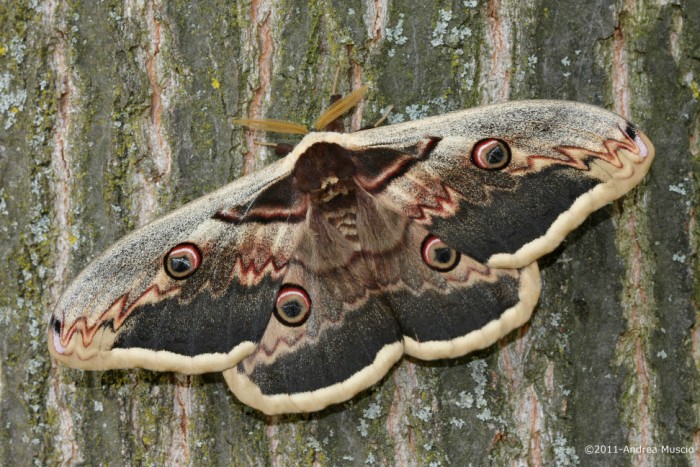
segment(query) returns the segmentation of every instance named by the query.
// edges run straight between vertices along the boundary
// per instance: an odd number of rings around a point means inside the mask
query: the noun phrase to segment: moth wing
[[[50,352],[60,361],[70,366],[86,369],[102,369],[139,367],[156,370],[195,373],[223,370],[232,366],[254,350],[269,320],[274,300],[294,249],[299,223],[287,221],[300,207],[294,204],[300,200],[288,199],[272,213],[256,209],[262,193],[271,192],[273,196],[286,181],[294,162],[290,159],[273,164],[267,170],[233,183],[185,206],[123,238],[88,265],[64,292],[54,310],[48,335]],[[196,272],[184,279],[174,279],[165,269],[168,251],[179,245],[194,245],[202,257]],[[248,215],[271,215],[271,222],[239,223],[240,219]],[[269,199],[264,205],[276,207]]]
[[[364,248],[364,256],[377,281],[377,286],[394,312],[404,338],[405,352],[409,355],[426,360],[458,357],[489,346],[528,320],[537,303],[540,292],[540,279],[537,264],[533,263],[521,269],[506,269],[491,267],[478,261],[444,242],[418,224],[385,208],[366,195],[365,201],[359,203],[358,226]],[[402,235],[386,236],[391,227]]]
[[[316,411],[334,403],[346,400],[380,380],[403,354],[402,335],[394,314],[375,286],[372,273],[368,270],[362,257],[341,234],[321,217],[312,214],[298,252],[283,281],[301,289],[308,295],[309,312],[308,319],[298,326],[290,326],[275,312],[256,350],[236,367],[223,372],[231,391],[243,402],[268,414]]]
[[[568,232],[580,225],[590,213],[632,189],[647,173],[654,155],[653,145],[637,127],[617,115],[597,107],[567,101],[522,101],[477,108],[350,134],[348,144],[356,148],[357,182],[385,206],[417,222],[449,244],[479,261],[496,267],[517,268],[526,266],[558,246]],[[503,142],[510,151],[510,163],[500,169],[486,170],[474,163],[474,151],[493,140]]]
[[[429,233],[417,224],[379,205],[366,193],[358,192],[357,197],[357,233],[361,251],[354,250],[342,234],[321,220],[310,230],[283,282],[298,285],[308,293],[310,308],[309,319],[299,326],[287,326],[274,314],[257,349],[236,367],[223,373],[233,393],[242,401],[268,414],[314,411],[348,399],[381,379],[404,352],[422,359],[456,357],[489,345],[528,319],[539,296],[539,277],[536,263],[520,271],[491,268],[463,255],[456,266],[448,271],[437,271],[426,264],[421,250]]]

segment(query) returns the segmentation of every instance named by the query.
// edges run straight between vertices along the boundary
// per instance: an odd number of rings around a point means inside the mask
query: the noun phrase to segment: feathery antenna
[[[232,123],[263,131],[290,134],[300,134],[304,135],[310,132],[304,125],[289,121],[270,119],[233,119]]]
[[[364,96],[368,89],[368,85],[363,85],[344,97],[334,103],[326,110],[322,114],[317,120],[314,126],[314,130],[321,131],[323,129],[336,119],[358,103]]]

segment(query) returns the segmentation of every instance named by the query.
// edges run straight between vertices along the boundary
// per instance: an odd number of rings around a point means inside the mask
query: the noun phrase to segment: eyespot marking
[[[472,151],[472,162],[478,167],[484,170],[493,171],[503,169],[510,163],[511,155],[510,150],[507,144],[500,140],[491,138],[482,140],[476,143]]]
[[[167,274],[172,278],[176,280],[183,280],[195,273],[201,264],[202,255],[199,249],[194,243],[182,243],[172,248],[166,255],[164,259],[164,267]]]
[[[448,272],[454,269],[459,263],[461,256],[460,252],[450,247],[437,237],[431,234],[424,239],[421,248],[421,253],[424,263],[433,270],[440,272]]]
[[[310,314],[312,306],[311,300],[305,289],[300,286],[292,284],[288,284],[282,286],[278,292],[274,312],[275,316],[282,324],[293,327],[302,325],[308,318]]]

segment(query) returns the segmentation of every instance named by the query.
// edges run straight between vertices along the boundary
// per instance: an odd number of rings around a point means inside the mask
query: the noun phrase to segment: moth
[[[87,266],[63,293],[50,319],[47,342],[52,356],[70,367],[97,370],[135,367],[192,374],[222,371],[229,388],[243,402],[267,414],[315,411],[350,398],[379,381],[404,354],[425,360],[457,357],[488,346],[528,320],[540,296],[540,278],[536,260],[556,248],[589,214],[632,189],[646,175],[654,156],[653,144],[635,125],[604,109],[575,102],[537,100],[497,104],[350,133],[319,131],[308,133],[283,159],[184,206],[121,239]],[[326,112],[323,127],[337,120],[339,108]]]

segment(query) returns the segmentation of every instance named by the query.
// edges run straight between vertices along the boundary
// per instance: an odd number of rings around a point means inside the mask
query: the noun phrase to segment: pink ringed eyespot
[[[427,266],[436,271],[441,272],[448,272],[452,270],[458,265],[461,255],[458,251],[450,247],[437,237],[431,234],[425,237],[421,247],[421,253],[423,260]]]
[[[508,145],[503,141],[496,139],[485,139],[476,143],[472,151],[472,162],[478,167],[485,170],[499,170],[505,167],[510,163],[511,155]]]
[[[281,323],[290,326],[300,326],[308,319],[311,309],[311,300],[307,292],[301,286],[290,284],[282,286],[277,294],[276,305],[274,310],[274,314]]]
[[[165,257],[164,262],[164,267],[167,274],[173,279],[180,280],[187,278],[197,271],[201,263],[201,253],[198,247],[191,243],[183,243],[176,246],[169,251]]]

